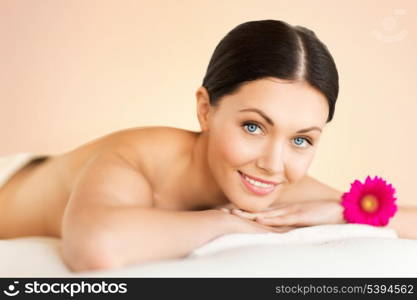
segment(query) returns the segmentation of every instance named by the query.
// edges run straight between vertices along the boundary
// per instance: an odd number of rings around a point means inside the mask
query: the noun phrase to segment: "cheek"
[[[307,155],[303,156],[301,155],[297,155],[290,159],[290,160],[287,164],[287,176],[290,183],[294,183],[296,182],[305,176],[311,164],[313,157],[313,155]]]
[[[218,157],[218,159],[232,166],[238,167],[247,163],[256,158],[257,149],[254,147],[248,144],[244,137],[243,133],[239,133],[239,128],[231,128],[231,129],[223,131],[217,135],[216,143],[215,147]]]

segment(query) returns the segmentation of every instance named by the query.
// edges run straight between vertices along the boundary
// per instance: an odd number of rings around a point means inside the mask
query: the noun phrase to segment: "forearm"
[[[125,208],[112,208],[105,212],[91,216],[91,220],[94,224],[95,231],[84,231],[94,239],[94,235],[105,237],[98,239],[97,246],[102,249],[96,249],[97,255],[102,254],[109,259],[104,266],[79,266],[74,265],[74,269],[110,268],[136,263],[183,257],[198,247],[217,237],[229,232],[225,221],[220,212],[212,210],[200,211],[174,211],[149,208],[137,208],[127,207]]]
[[[340,200],[343,194],[344,193],[328,185],[323,183],[316,179],[308,175],[306,175],[297,182],[291,185],[285,187],[276,201],[275,204],[289,203],[300,202],[310,202],[326,200]]]
[[[417,206],[398,206],[398,209],[396,213],[389,221],[389,223],[385,227],[395,230],[397,234],[400,238],[413,239],[417,239]],[[339,223],[345,223],[342,213],[343,211],[343,207],[341,204],[341,198],[339,197],[334,200],[339,203],[340,207],[341,214],[340,218],[341,222]]]
[[[417,206],[398,206],[398,210],[396,214],[391,218],[389,224],[385,227],[390,228],[395,230],[400,238],[417,239]]]
[[[272,206],[284,204],[288,204],[300,202],[307,203],[317,202],[330,200],[338,203],[337,207],[333,210],[336,217],[332,219],[333,223],[343,224],[346,223],[343,216],[343,207],[341,203],[343,192],[337,190],[307,175],[299,181],[283,190],[281,195]],[[398,212],[391,218],[389,223],[386,227],[395,230],[400,238],[417,239],[417,206],[398,206]]]

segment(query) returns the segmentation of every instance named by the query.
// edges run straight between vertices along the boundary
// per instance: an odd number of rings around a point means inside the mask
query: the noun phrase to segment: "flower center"
[[[377,210],[378,206],[378,201],[376,197],[372,195],[367,195],[361,199],[361,206],[364,211],[369,212],[373,212]]]

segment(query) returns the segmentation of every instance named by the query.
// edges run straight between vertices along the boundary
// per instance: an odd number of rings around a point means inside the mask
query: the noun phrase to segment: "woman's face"
[[[324,96],[305,82],[295,81],[291,82],[271,77],[247,82],[235,94],[224,96],[217,107],[209,107],[206,118],[199,117],[203,130],[207,132],[208,143],[207,156],[209,167],[215,180],[228,199],[239,208],[249,211],[262,211],[278,199],[282,188],[299,180],[306,174],[314,156],[321,132],[326,124],[329,111],[328,104]],[[266,181],[277,183],[277,185],[266,185],[260,186],[256,181],[248,181],[244,174]]]

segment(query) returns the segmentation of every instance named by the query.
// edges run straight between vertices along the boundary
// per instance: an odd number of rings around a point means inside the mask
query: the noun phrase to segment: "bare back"
[[[193,207],[183,207],[179,200],[187,196],[182,190],[178,190],[175,183],[181,180],[180,175],[187,164],[189,159],[189,154],[196,138],[196,132],[168,127],[146,127],[128,129],[109,134],[85,144],[71,151],[59,155],[51,156],[44,160],[32,161],[13,175],[0,189],[0,238],[9,238],[32,235],[61,237],[62,218],[75,181],[83,167],[98,154],[104,151],[112,151],[116,152],[133,166],[140,169],[152,187],[153,201],[146,205],[162,208],[180,210],[197,209]]]

